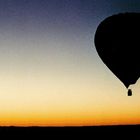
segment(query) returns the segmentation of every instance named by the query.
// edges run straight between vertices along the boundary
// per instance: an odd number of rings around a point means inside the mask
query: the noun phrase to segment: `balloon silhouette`
[[[107,66],[122,82],[125,86],[127,88],[128,88],[130,84],[135,84],[138,79],[140,76],[140,13],[119,13],[121,14],[111,16],[102,21],[97,28],[94,39],[97,52],[102,60]],[[132,96],[132,92],[130,88],[128,91],[128,96]]]

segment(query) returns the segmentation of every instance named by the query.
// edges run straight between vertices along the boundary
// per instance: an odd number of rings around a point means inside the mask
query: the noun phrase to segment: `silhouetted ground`
[[[77,137],[82,138],[86,138],[90,137],[92,139],[102,138],[103,139],[108,139],[108,138],[113,140],[117,138],[117,139],[121,139],[124,138],[124,139],[128,138],[133,140],[138,139],[140,139],[140,125],[124,125],[120,126],[100,126],[82,127],[11,127],[0,127],[0,134],[3,138],[3,135],[5,138],[10,136],[12,139],[12,136],[22,138],[28,138],[28,136],[30,136],[34,138],[54,138],[54,137],[58,138],[62,138],[71,139]]]

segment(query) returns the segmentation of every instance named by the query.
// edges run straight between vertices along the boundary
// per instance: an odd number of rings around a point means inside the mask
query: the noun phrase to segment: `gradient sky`
[[[42,125],[53,126],[76,125],[95,125],[118,124],[140,124],[140,80],[138,80],[136,84],[130,86],[133,91],[133,97],[127,97],[127,90],[123,84],[104,64],[96,52],[94,44],[94,34],[99,23],[105,18],[113,14],[116,14],[120,12],[140,12],[140,0],[129,0],[125,1],[119,0],[0,0],[0,83],[0,125]]]

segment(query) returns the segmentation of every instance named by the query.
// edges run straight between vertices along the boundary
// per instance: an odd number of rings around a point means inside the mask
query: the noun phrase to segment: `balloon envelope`
[[[98,53],[102,60],[113,73],[122,81],[124,85],[128,88],[130,84],[134,84],[138,79],[140,76],[140,13],[121,13],[123,14],[114,15],[107,18],[100,23],[96,31],[95,36],[95,43],[96,49]]]

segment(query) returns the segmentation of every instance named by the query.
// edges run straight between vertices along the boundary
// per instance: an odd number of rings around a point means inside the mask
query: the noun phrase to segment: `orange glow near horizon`
[[[21,87],[19,82],[17,88],[14,84],[14,88],[3,89],[3,96],[1,93],[0,104],[1,108],[0,109],[0,126],[79,126],[110,125],[133,124],[140,124],[140,112],[138,108],[140,108],[139,97],[138,91],[139,91],[138,87],[134,87],[133,91],[135,94],[131,97],[127,97],[126,95],[122,95],[122,93],[128,92],[121,87],[116,90],[118,91],[114,93],[116,86],[111,89],[106,89],[106,86],[102,86],[103,90],[109,91],[106,93],[102,93],[100,88],[96,88],[96,95],[93,91],[92,84],[90,86],[85,84],[84,86],[80,88],[81,82],[78,88],[78,86],[74,90],[72,89],[65,94],[65,90],[75,85],[70,85],[70,87],[63,88],[57,89],[56,92],[54,88],[51,92],[51,90],[44,89],[42,85],[41,87],[31,86],[32,81],[29,88],[28,83],[23,85],[25,88]],[[9,91],[14,91],[13,94],[9,94]],[[25,91],[25,89],[29,91],[28,95]],[[49,91],[49,94],[46,93]],[[10,83],[13,84],[13,82]],[[88,90],[88,92],[85,91]]]
[[[16,116],[10,116],[6,117],[4,116],[0,117],[0,122],[1,126],[88,126],[105,125],[116,125],[133,124],[140,124],[140,120],[137,116],[128,114],[122,114],[121,117],[118,117],[118,114],[114,114],[114,116],[108,115],[104,115],[100,116],[96,115],[97,116],[83,116],[85,117],[77,116],[79,117],[65,116],[65,118],[62,114],[62,116],[51,116],[49,117],[45,116],[43,117],[35,114],[31,114],[34,116],[23,117],[16,114],[14,115]],[[128,115],[127,117],[124,115]],[[136,114],[139,115],[140,115],[140,114]],[[25,115],[24,113],[23,115]]]

